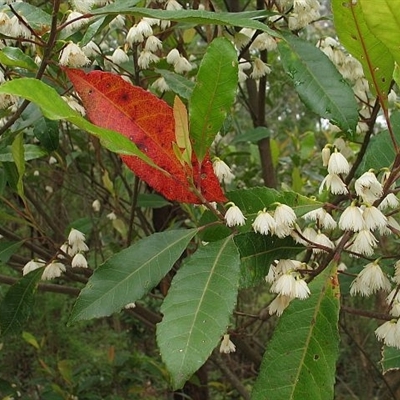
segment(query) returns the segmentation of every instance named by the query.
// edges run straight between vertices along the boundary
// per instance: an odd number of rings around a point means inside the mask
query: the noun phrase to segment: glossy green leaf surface
[[[378,38],[388,48],[396,62],[400,65],[400,50],[398,36],[395,32],[400,32],[400,0],[380,0],[378,4],[368,0],[361,0],[359,1],[365,21],[372,34]]]
[[[41,145],[49,152],[57,150],[59,143],[59,129],[58,122],[53,120],[48,119],[42,116],[34,125],[33,132],[35,136],[40,142]]]
[[[269,270],[271,263],[277,259],[289,259],[295,257],[296,254],[304,250],[304,247],[296,244],[292,238],[288,237],[281,239],[275,236],[269,236],[251,232],[235,235],[234,240],[240,252],[241,266],[240,287],[243,288],[254,286],[263,281]]]
[[[385,373],[392,370],[399,370],[400,368],[400,349],[393,347],[383,346],[382,357],[381,361],[380,361],[382,368],[383,372]]]
[[[192,93],[195,83],[192,81],[180,75],[167,70],[157,69],[156,71],[164,78],[171,90],[182,98],[187,99],[191,97]]]
[[[0,63],[7,66],[25,68],[25,69],[34,71],[38,68],[36,64],[31,57],[23,53],[21,49],[13,47],[4,47],[0,52]]]
[[[18,242],[6,241],[2,240],[0,243],[0,262],[5,263],[6,263],[13,254],[20,248],[23,243],[22,242]]]
[[[40,8],[30,4],[27,2],[16,2],[13,6],[14,10],[20,15],[24,17],[24,18],[32,29],[40,31],[50,28],[51,22],[51,15],[47,13]]]
[[[388,131],[386,130],[373,136],[370,141],[369,145],[358,170],[360,174],[371,169],[378,171],[382,168],[389,168],[392,164],[396,154],[391,137]],[[391,114],[390,120],[393,130],[398,143],[400,142],[400,111],[396,111]]]
[[[43,157],[49,154],[44,150],[44,149],[36,145],[26,144],[24,145],[23,146],[23,152],[24,160],[27,161]],[[7,147],[1,150],[0,153],[0,162],[14,162],[13,156],[11,150],[11,146],[7,146]]]
[[[273,36],[279,37],[280,35],[265,24],[257,20],[266,18],[273,14],[266,11],[254,11],[231,13],[233,12],[214,12],[202,10],[180,10],[174,11],[135,7],[139,2],[138,0],[120,0],[106,6],[92,11],[91,14],[95,15],[102,14],[123,14],[132,15],[140,17],[146,17],[172,21],[196,24],[207,24],[243,27],[260,30],[264,32],[267,32]]]
[[[43,272],[43,268],[36,269],[23,277],[10,287],[5,295],[3,300],[0,305],[0,325],[1,335],[11,334],[20,332],[23,328],[23,326],[30,314],[34,303],[34,297],[36,290],[38,281],[39,281]]]
[[[358,119],[358,108],[352,90],[325,54],[311,43],[303,40],[293,35],[285,35],[285,41],[281,41],[278,46],[284,69],[293,82],[296,91],[303,102],[309,109],[317,114],[322,118],[328,119],[348,134],[352,134],[355,130]]]
[[[164,318],[157,326],[157,341],[164,361],[171,375],[173,387],[177,388],[182,387],[186,380],[203,365],[226,331],[230,316],[235,306],[238,289],[240,259],[239,253],[231,236],[220,241],[208,244],[198,249],[183,266],[174,278],[168,294],[161,308]]]
[[[25,159],[24,154],[23,137],[23,133],[19,133],[15,138],[11,146],[11,152],[13,160],[16,166],[18,172],[17,189],[18,194],[22,197],[24,197],[23,180],[24,175],[25,171]]]
[[[193,149],[200,161],[203,159],[215,137],[222,125],[232,106],[236,96],[238,77],[237,53],[234,47],[230,41],[224,38],[217,38],[209,45],[200,65],[195,86],[189,101],[189,111],[190,133],[193,143]]]
[[[69,322],[86,319],[96,318],[110,315],[115,312],[119,312],[125,305],[136,301],[158,284],[171,268],[184,251],[190,241],[196,233],[198,229],[174,230],[156,233],[141,240],[111,257],[103,264],[96,269],[86,286],[81,292],[75,304]]]
[[[263,359],[259,376],[255,384],[252,394],[252,400],[304,400],[308,399],[319,400],[328,400],[334,398],[334,391],[336,363],[339,352],[338,318],[339,314],[339,292],[337,278],[334,271],[328,268],[309,285],[312,294],[307,300],[294,300],[280,318],[272,338],[268,344]]]
[[[369,28],[365,20],[361,7],[361,1],[353,2],[350,0],[332,0],[332,7],[336,31],[341,43],[362,65],[365,76],[369,82],[372,92],[378,94],[384,98],[388,93],[394,66],[394,62],[386,45],[377,38]],[[375,7],[375,11],[380,7]]]
[[[67,104],[54,89],[39,80],[31,78],[22,78],[6,82],[0,86],[0,93],[6,93],[16,95],[24,98],[38,105],[42,111],[43,115],[49,119],[54,120],[66,120],[86,131],[99,138],[103,146],[110,150],[119,154],[128,155],[135,155],[153,167],[157,168],[151,160],[141,152],[133,142],[119,133],[93,125],[79,114],[70,108]]]

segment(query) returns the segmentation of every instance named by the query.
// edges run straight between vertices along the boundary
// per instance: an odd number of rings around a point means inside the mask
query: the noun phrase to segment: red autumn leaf
[[[173,143],[176,142],[173,109],[164,101],[150,93],[123,80],[119,75],[98,71],[93,71],[87,74],[82,70],[63,68],[81,98],[89,120],[96,125],[119,132],[134,142],[139,149],[151,159],[158,166],[169,173],[168,175],[150,166],[135,156],[120,156],[126,165],[139,177],[168,199],[190,203],[201,203],[202,201],[193,191],[193,185],[207,201],[213,201],[222,202],[226,200],[212,166],[208,155],[200,165],[194,154],[192,158],[192,167],[179,161],[174,151]]]

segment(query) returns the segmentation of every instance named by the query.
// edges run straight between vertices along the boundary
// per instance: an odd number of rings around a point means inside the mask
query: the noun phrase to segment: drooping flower
[[[282,225],[288,226],[288,227],[292,228],[297,218],[297,217],[293,209],[289,206],[285,204],[278,204],[274,212],[274,218],[276,222],[277,226]]]
[[[68,242],[69,246],[71,249],[69,252],[70,255],[73,256],[78,253],[88,251],[89,249],[85,242],[85,235],[81,232],[73,228],[72,228],[70,233],[68,237]]]
[[[350,295],[355,295],[359,293],[363,296],[368,296],[374,293],[379,290],[389,291],[391,287],[390,282],[386,275],[383,272],[379,265],[379,261],[375,260],[374,262],[367,264],[354,280],[351,284],[350,291]]]
[[[216,157],[213,162],[213,169],[215,174],[220,182],[223,183],[230,184],[235,177],[231,171],[230,167],[223,161],[217,157]]]
[[[365,226],[372,231],[376,229],[382,229],[387,226],[388,221],[385,215],[377,208],[373,206],[367,205],[363,211],[363,218],[365,222]]]
[[[324,234],[322,232],[318,231],[318,232],[314,238],[313,241],[317,247],[315,247],[311,250],[315,253],[320,253],[326,251],[328,251],[318,246],[322,246],[326,248],[333,249],[334,245],[332,241]]]
[[[348,190],[345,184],[342,180],[339,175],[335,174],[328,174],[322,181],[319,189],[319,193],[323,193],[322,192],[325,186],[331,193],[336,195],[341,194],[347,194]]]
[[[400,348],[400,325],[399,320],[394,319],[384,323],[375,330],[375,333],[378,339],[384,342],[385,345],[392,347]]]
[[[371,204],[382,196],[383,191],[381,183],[377,179],[375,175],[372,171],[368,171],[359,177],[355,182],[355,188],[357,195],[361,197],[364,202]]]
[[[270,316],[271,315],[276,314],[277,316],[281,316],[284,310],[286,309],[293,298],[293,297],[283,295],[279,295],[275,297],[275,299],[269,304],[268,308]]]
[[[232,341],[230,340],[230,336],[229,334],[225,334],[221,342],[220,349],[219,348],[220,353],[228,354],[236,351],[236,347]]]
[[[329,174],[337,174],[335,175],[344,174],[348,174],[350,170],[350,167],[348,162],[344,156],[339,152],[335,149],[335,153],[334,151],[330,156],[327,169]]]
[[[276,222],[273,216],[264,208],[262,211],[259,211],[257,216],[252,224],[252,226],[255,232],[265,235],[270,234],[268,233],[274,234],[276,226]]]
[[[42,275],[41,279],[44,280],[50,280],[61,276],[64,271],[65,273],[66,269],[65,265],[59,262],[50,262],[45,268]]]
[[[90,63],[90,61],[82,50],[76,43],[70,42],[61,52],[59,61],[61,65],[65,66],[69,66],[75,68],[79,68],[84,66]]]
[[[30,260],[29,262],[24,265],[22,272],[23,276],[24,276],[33,271],[39,268],[45,267],[43,266],[45,265],[44,263],[40,261]]]
[[[349,249],[350,250],[356,253],[359,253],[367,256],[371,256],[374,252],[374,250],[378,242],[378,241],[369,229],[362,229],[357,233],[355,238]]]
[[[225,218],[226,224],[229,227],[237,226],[241,226],[245,224],[246,219],[243,214],[239,207],[237,207],[234,203],[230,203],[231,205],[228,209],[225,214]]]
[[[74,269],[75,267],[86,268],[89,266],[85,257],[82,253],[77,253],[73,258],[71,264],[71,265]]]
[[[362,211],[355,204],[351,204],[350,206],[345,209],[340,218],[338,224],[340,229],[345,230],[354,231],[352,232],[357,232],[365,228],[365,223]]]

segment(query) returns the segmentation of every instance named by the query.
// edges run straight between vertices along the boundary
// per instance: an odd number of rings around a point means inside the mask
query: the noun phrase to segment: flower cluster
[[[85,235],[81,232],[73,228],[72,228],[69,234],[68,239],[61,247],[58,255],[55,259],[48,263],[42,260],[31,260],[22,268],[23,276],[39,268],[44,268],[41,279],[44,280],[50,280],[61,276],[66,270],[65,262],[66,256],[72,257],[71,264],[72,268],[78,267],[83,268],[87,268],[88,266],[87,261],[83,253],[88,251],[89,249],[85,241]]]

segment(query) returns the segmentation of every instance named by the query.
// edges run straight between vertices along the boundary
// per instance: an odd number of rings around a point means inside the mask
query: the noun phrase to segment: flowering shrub
[[[282,0],[249,3],[245,12],[234,2],[223,9],[222,2],[161,0],[152,2],[87,0],[66,2],[55,0],[37,6],[24,2],[6,2],[0,10],[0,109],[0,210],[5,222],[0,227],[2,260],[19,274],[0,275],[0,282],[14,283],[4,296],[0,310],[1,334],[17,333],[26,321],[37,288],[49,288],[39,281],[52,280],[61,288],[75,281],[81,290],[70,316],[70,322],[107,316],[124,310],[145,319],[150,315],[144,299],[156,290],[161,306],[156,329],[157,343],[173,389],[182,389],[202,365],[213,359],[220,366],[222,357],[242,348],[234,343],[253,335],[237,300],[244,289],[261,287],[260,298],[269,298],[267,307],[251,314],[262,323],[275,315],[280,318],[268,343],[251,394],[226,364],[221,369],[244,399],[328,399],[334,396],[335,372],[339,351],[339,315],[341,304],[351,296],[385,296],[375,311],[342,306],[343,311],[379,320],[374,334],[384,347],[382,362],[384,371],[399,367],[400,331],[399,312],[400,258],[396,244],[399,236],[397,184],[400,175],[397,95],[399,51],[396,38],[387,32],[400,30],[389,4],[372,4],[366,0],[331,0],[336,39],[320,32],[335,33],[324,17],[332,12],[315,0]],[[282,91],[290,84],[306,108]],[[291,135],[281,134],[288,119],[296,126]],[[168,210],[168,218],[156,218],[161,209]],[[96,69],[88,74],[77,69]]]

